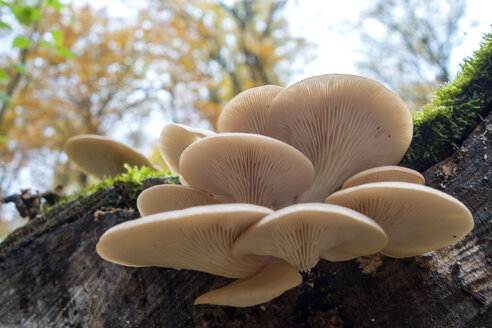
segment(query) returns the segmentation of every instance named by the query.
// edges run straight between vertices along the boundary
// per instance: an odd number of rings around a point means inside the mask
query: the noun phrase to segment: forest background
[[[256,0],[228,1],[194,0],[97,1],[89,0],[0,0],[0,198],[24,189],[44,191],[63,188],[65,194],[76,192],[93,182],[70,163],[62,150],[63,144],[70,136],[87,133],[106,135],[137,148],[165,169],[155,145],[159,132],[166,123],[174,122],[212,129],[223,105],[235,95],[248,88],[266,84],[288,85],[307,76],[329,73],[347,73],[364,75],[378,80],[402,96],[414,111],[419,111],[430,100],[433,90],[455,76],[463,59],[477,49],[482,35],[490,31],[492,4],[487,0],[380,0],[376,1],[354,0],[342,4],[332,1]],[[18,216],[11,203],[0,207],[0,238],[26,221]]]

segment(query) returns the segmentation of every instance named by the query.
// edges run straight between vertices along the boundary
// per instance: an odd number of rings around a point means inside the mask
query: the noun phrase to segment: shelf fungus
[[[156,186],[143,191],[136,202],[143,217],[117,225],[103,234],[96,248],[101,257],[112,262],[129,266],[152,266],[195,270],[238,279],[229,285],[203,294],[196,299],[195,304],[211,304],[240,307],[252,306],[266,302],[301,284],[302,278],[299,272],[311,270],[320,260],[343,261],[377,253],[396,258],[415,256],[454,244],[465,237],[474,226],[472,214],[460,201],[444,193],[425,186],[423,176],[418,172],[397,166],[410,144],[413,130],[410,112],[400,97],[377,82],[363,77],[334,74],[308,78],[286,88],[267,86],[250,89],[233,98],[225,107],[218,121],[219,133],[173,124],[166,125],[162,131],[159,142],[160,151],[166,162],[186,186]],[[69,155],[88,171],[100,175],[116,173],[121,161],[142,157],[124,157],[117,163],[101,170],[113,150],[101,144],[95,148],[100,158],[94,159],[85,143],[77,148],[72,141],[67,148]]]

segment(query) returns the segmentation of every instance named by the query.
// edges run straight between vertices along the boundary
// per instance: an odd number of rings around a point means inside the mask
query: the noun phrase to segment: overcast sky
[[[367,0],[333,1],[302,0],[292,2],[287,11],[287,16],[293,33],[306,38],[318,46],[314,52],[316,59],[303,67],[303,73],[293,78],[294,81],[310,76],[325,73],[357,73],[355,65],[356,55],[359,39],[348,30],[344,33],[344,27],[349,22],[356,23],[360,9],[365,7]],[[466,16],[461,23],[463,42],[452,54],[450,71],[455,75],[463,58],[471,55],[473,51],[478,50],[483,34],[491,30],[492,18],[492,0],[468,0]]]

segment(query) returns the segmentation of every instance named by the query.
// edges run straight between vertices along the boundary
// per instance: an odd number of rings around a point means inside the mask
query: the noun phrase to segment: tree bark
[[[0,246],[0,327],[275,327],[492,327],[491,299],[492,293],[492,230],[490,212],[492,205],[491,168],[492,150],[492,115],[489,115],[471,134],[458,152],[424,172],[428,185],[441,190],[461,200],[474,213],[475,229],[464,240],[453,246],[421,256],[407,259],[393,259],[378,255],[337,263],[322,261],[310,273],[306,274],[302,285],[265,304],[247,308],[238,308],[202,305],[193,306],[194,299],[202,293],[223,286],[232,280],[192,271],[155,268],[128,268],[104,261],[95,253],[95,245],[104,231],[118,223],[139,217],[135,207],[135,200],[128,197],[123,186],[106,189],[56,208],[11,234]]]

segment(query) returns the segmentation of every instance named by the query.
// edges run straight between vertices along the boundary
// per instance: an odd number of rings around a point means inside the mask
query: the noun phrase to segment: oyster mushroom
[[[232,245],[241,233],[264,216],[273,212],[269,208],[249,204],[221,204],[215,205],[199,206],[181,210],[165,212],[125,222],[115,226],[105,232],[101,237],[96,247],[97,253],[105,260],[123,265],[136,267],[153,266],[200,271],[231,278],[241,278],[250,276],[258,272],[267,262],[268,258],[252,255],[237,256],[232,254]]]
[[[343,184],[342,189],[353,187],[358,185],[376,182],[403,182],[414,183],[422,185],[425,183],[425,179],[422,174],[415,170],[403,167],[397,166],[383,166],[366,170],[358,173],[351,177]]]
[[[107,177],[113,177],[126,172],[123,164],[128,164],[132,166],[146,166],[154,169],[153,164],[143,155],[133,148],[103,136],[93,135],[78,135],[67,140],[64,145],[64,152],[68,155],[69,159],[77,165],[84,173],[92,175],[100,179]]]
[[[388,243],[381,253],[388,256],[399,258],[415,256],[454,244],[460,240],[473,229],[474,224],[472,215],[466,207],[458,200],[447,194],[429,187],[411,183],[399,182],[381,182],[361,185],[339,191],[331,195],[326,199],[326,203],[347,207],[364,214],[376,221],[384,230],[388,237]]]
[[[267,302],[279,296],[286,291],[295,287],[302,283],[302,277],[298,272],[297,268],[280,259],[272,258],[258,273],[250,277],[240,279],[224,287],[206,293],[200,296],[196,299],[195,304],[210,304],[240,307],[245,307],[252,306]]]
[[[141,216],[147,216],[162,212],[183,209],[196,206],[216,204],[221,202],[202,192],[186,186],[178,185],[164,184],[162,185],[157,185],[143,190],[139,195],[137,199],[137,207]]]
[[[269,104],[276,95],[285,88],[273,85],[266,85],[245,90],[233,98],[225,105],[220,114],[217,121],[217,128],[219,132],[238,132],[259,134],[264,135],[264,131],[266,118],[266,114]]]
[[[222,133],[207,137],[193,143],[182,153],[179,166],[185,179],[192,187],[214,195],[230,196],[237,202],[255,204],[270,207],[280,207],[293,202],[294,197],[304,191],[312,184],[314,177],[314,171],[311,162],[298,150],[278,140],[261,135],[240,133]]]
[[[317,264],[320,258],[332,261],[343,261],[366,255],[374,254],[383,249],[387,241],[386,235],[382,228],[374,221],[362,214],[344,207],[319,203],[309,203],[289,206],[264,217],[245,231],[233,245],[233,254],[238,255],[252,254],[265,256],[270,255],[284,260],[301,271],[308,271]]]
[[[280,92],[272,101],[268,110],[265,131],[267,135],[287,143],[298,149],[311,160],[315,168],[316,178],[314,184],[298,198],[298,202],[321,202],[330,194],[339,188],[351,176],[360,171],[379,166],[396,164],[401,160],[411,141],[413,130],[412,118],[409,110],[401,98],[374,80],[357,76],[332,74],[313,77],[298,82]]]
[[[169,169],[179,175],[180,175],[179,161],[182,153],[190,144],[207,136],[214,135],[215,133],[209,130],[196,128],[192,128],[181,124],[172,123],[165,125],[161,132],[158,145],[161,155]]]

